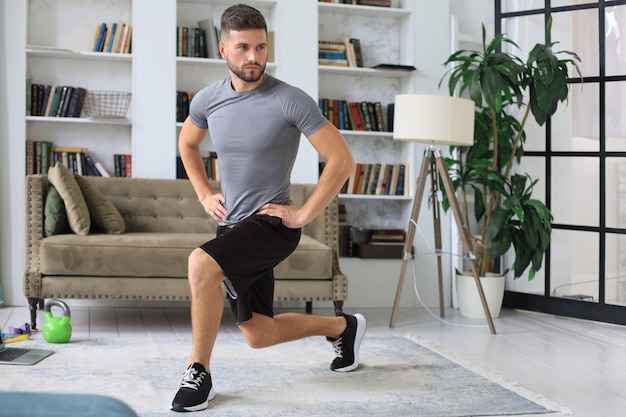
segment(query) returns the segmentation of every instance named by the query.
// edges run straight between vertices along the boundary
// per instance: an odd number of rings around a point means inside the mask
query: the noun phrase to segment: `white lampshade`
[[[473,145],[474,127],[474,114],[475,104],[472,100],[447,96],[408,94],[403,94],[395,96],[394,117],[394,129],[393,136],[394,140],[430,143],[434,143],[444,145],[469,146]]]

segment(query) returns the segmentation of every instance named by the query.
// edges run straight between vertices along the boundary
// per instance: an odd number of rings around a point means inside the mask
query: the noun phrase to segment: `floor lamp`
[[[394,140],[424,143],[430,144],[425,152],[416,187],[402,258],[402,265],[389,327],[394,327],[411,252],[421,203],[427,179],[431,179],[435,244],[437,256],[440,313],[443,317],[443,284],[441,259],[442,249],[441,239],[440,208],[438,201],[438,173],[449,200],[451,209],[460,234],[461,241],[475,281],[482,305],[491,333],[496,334],[495,329],[478,274],[470,238],[465,229],[463,219],[447,168],[440,151],[436,145],[472,146],[474,131],[474,111],[475,105],[472,100],[445,96],[402,94],[395,97]]]

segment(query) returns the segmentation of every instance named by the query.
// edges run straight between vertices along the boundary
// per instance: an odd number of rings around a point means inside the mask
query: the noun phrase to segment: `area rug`
[[[218,338],[212,366],[212,376],[217,395],[208,409],[195,415],[268,417],[329,416],[357,417],[370,416],[398,417],[403,416],[451,417],[464,416],[502,416],[550,413],[558,410],[512,390],[491,378],[485,377],[431,350],[416,338],[366,336],[361,347],[361,365],[355,372],[344,374],[331,372],[328,368],[334,354],[329,343],[322,338],[312,338],[259,350],[250,349],[241,339],[230,337]],[[46,347],[54,349],[56,353],[31,367],[0,365],[0,390],[103,394],[117,398],[129,405],[141,417],[171,416],[178,415],[168,409],[176,389],[192,342],[186,339],[126,338],[75,340],[63,345],[51,345],[36,337],[20,345],[27,347]]]

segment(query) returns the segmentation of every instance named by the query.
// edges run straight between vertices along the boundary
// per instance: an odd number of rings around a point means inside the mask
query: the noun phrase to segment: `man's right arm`
[[[206,135],[208,129],[202,129],[194,125],[188,117],[185,121],[181,130],[178,143],[179,151],[184,167],[199,200],[207,213],[211,215],[218,222],[223,220],[226,214],[226,210],[223,206],[224,199],[223,195],[215,193],[211,187],[207,175],[205,166],[201,156],[199,147]]]

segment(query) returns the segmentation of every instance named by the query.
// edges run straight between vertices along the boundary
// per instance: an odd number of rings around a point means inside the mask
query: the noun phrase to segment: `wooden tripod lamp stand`
[[[438,274],[440,313],[443,317],[443,284],[441,256],[442,252],[441,241],[440,209],[438,203],[438,173],[443,183],[460,236],[465,255],[469,262],[483,308],[491,333],[495,334],[495,328],[477,271],[470,239],[464,227],[463,219],[448,171],[440,151],[436,145],[444,145],[469,146],[473,145],[474,127],[474,111],[475,105],[472,100],[445,96],[402,94],[395,97],[394,140],[426,143],[430,145],[425,152],[416,188],[403,254],[402,265],[389,327],[394,327],[414,238],[421,203],[427,179],[430,175],[432,189],[433,215]]]

